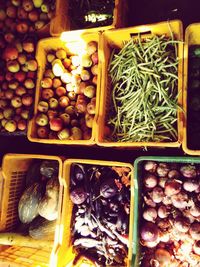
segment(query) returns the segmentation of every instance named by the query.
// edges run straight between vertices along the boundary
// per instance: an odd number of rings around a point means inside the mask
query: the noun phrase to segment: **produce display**
[[[33,104],[34,93],[36,81],[36,72],[38,67],[37,62],[35,59],[35,47],[38,39],[37,32],[45,26],[51,20],[55,6],[55,0],[9,0],[7,1],[1,1],[0,6],[0,67],[1,71],[0,76],[0,133],[9,133],[17,132],[20,134],[25,133],[27,126],[27,122],[31,115],[31,111]]]
[[[128,253],[129,243],[129,225],[130,203],[130,187],[131,173],[129,167],[114,167],[80,164],[75,163],[71,165],[70,178],[70,198],[73,203],[73,208],[71,222],[71,240],[74,251],[76,255],[74,259],[74,265],[82,255],[83,256],[93,262],[97,266],[126,266],[126,261]]]
[[[37,107],[37,113],[35,117],[35,123],[37,127],[37,137],[45,139],[73,140],[90,139],[92,130],[96,107],[96,91],[98,71],[98,45],[96,41],[92,41],[87,43],[86,49],[84,54],[74,55],[68,53],[63,47],[56,50],[48,50],[46,56],[46,68],[40,83],[40,98]]]
[[[124,44],[121,49],[114,48],[110,57],[109,70],[109,77],[111,80],[111,105],[108,116],[108,125],[112,131],[106,139],[119,142],[166,142],[177,141],[177,122],[178,100],[178,69],[179,59],[177,54],[179,41],[174,40],[172,37],[160,36],[154,36],[143,38],[139,33],[137,39],[132,39]]]
[[[58,202],[59,192],[58,169],[58,162],[54,161],[44,160],[35,160],[31,165],[27,172],[26,179],[26,188],[22,194],[19,200],[18,207],[18,211],[19,219],[22,223],[21,228],[25,227],[26,228],[28,227],[29,236],[35,239],[49,240],[53,240],[55,231],[56,224],[56,220],[58,216]]]
[[[200,136],[200,125],[199,127],[200,119],[200,95],[199,91],[200,87],[200,46],[198,45],[194,45],[189,47],[188,69],[188,88],[187,95],[188,93],[187,104],[188,108],[187,119],[187,129],[188,141],[187,139],[188,144],[188,148],[196,150],[199,150],[200,148],[199,140]]]
[[[141,218],[139,225],[141,251],[140,266],[145,267],[156,267],[177,267],[182,266],[195,267],[200,266],[200,164],[184,163],[171,163],[151,161],[144,161],[139,179],[141,179],[142,186],[141,189],[141,198],[140,202],[142,207]]]
[[[71,29],[79,29],[92,28],[96,27],[112,25],[113,21],[113,13],[115,6],[115,0],[109,0],[105,1],[99,0],[90,0],[86,1],[82,0],[75,0],[73,1],[69,1],[69,16],[71,24]]]

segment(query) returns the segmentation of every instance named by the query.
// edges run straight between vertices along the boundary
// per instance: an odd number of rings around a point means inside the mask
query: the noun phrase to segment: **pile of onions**
[[[193,267],[200,266],[200,164],[187,164],[147,161],[143,164],[142,177],[139,178],[143,181],[143,201],[142,205],[143,209],[140,225],[140,242],[144,251],[140,266],[156,267],[187,266]]]

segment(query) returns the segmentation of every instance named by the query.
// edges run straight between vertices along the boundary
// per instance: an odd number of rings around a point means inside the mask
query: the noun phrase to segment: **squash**
[[[44,195],[45,189],[45,187],[43,183],[34,183],[34,184],[27,188],[23,193],[19,201],[18,208],[18,212],[19,218],[22,223],[29,223],[39,214],[38,211],[38,207],[41,200]]]
[[[46,187],[46,191],[45,195],[39,204],[38,211],[40,215],[46,219],[51,221],[57,219],[58,215],[58,208],[59,190],[59,183],[57,178],[51,178],[47,183]]]
[[[30,225],[29,230],[29,234],[32,238],[37,239],[53,240],[54,238],[55,231],[56,225],[56,220],[52,221],[49,221],[39,216],[33,220]]]
[[[45,176],[47,178],[51,178],[55,176],[57,177],[58,175],[58,168],[59,166],[57,161],[53,160],[46,160],[42,161],[42,162],[40,166],[40,171],[41,175]]]
[[[27,172],[26,177],[26,185],[27,187],[31,185],[36,182],[39,182],[41,179],[40,169],[41,161],[36,160],[36,161],[33,162],[30,166]]]

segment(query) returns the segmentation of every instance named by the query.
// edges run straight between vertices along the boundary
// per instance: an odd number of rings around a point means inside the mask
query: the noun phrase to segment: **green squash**
[[[29,234],[32,238],[37,239],[53,240],[54,238],[55,231],[56,227],[56,221],[58,220],[50,221],[49,221],[39,216],[38,217],[34,219],[30,225],[29,230]]]

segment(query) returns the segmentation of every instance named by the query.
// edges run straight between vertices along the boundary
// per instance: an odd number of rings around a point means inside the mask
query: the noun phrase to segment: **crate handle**
[[[138,36],[138,34],[143,35],[152,35],[152,31],[148,30],[150,31],[139,32],[141,33],[138,32],[134,33],[130,33],[130,37],[133,38]]]

